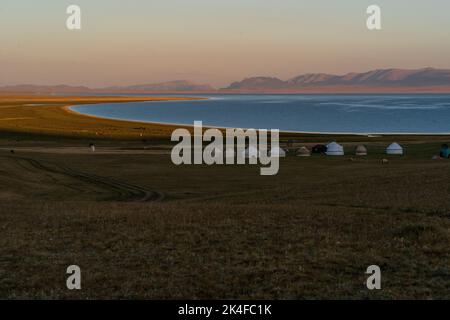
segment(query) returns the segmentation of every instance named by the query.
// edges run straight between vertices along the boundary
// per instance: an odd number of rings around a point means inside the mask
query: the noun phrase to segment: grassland
[[[22,133],[43,136],[74,138],[103,138],[123,139],[136,138],[144,135],[151,138],[166,137],[172,132],[173,127],[165,125],[124,122],[84,116],[69,110],[67,106],[81,104],[94,104],[98,103],[119,102],[160,101],[165,100],[194,99],[192,98],[160,97],[82,97],[48,96],[0,95],[0,130],[6,133]]]
[[[284,135],[282,140],[293,139],[298,146],[333,139],[344,142],[348,154],[361,141],[368,146],[370,155],[366,157],[349,156],[333,158],[318,155],[306,159],[290,155],[281,161],[279,175],[271,177],[259,176],[259,166],[174,166],[170,160],[169,127],[98,119],[68,113],[62,108],[69,104],[102,102],[94,98],[88,98],[14,97],[0,97],[0,249],[0,298],[135,298],[158,299],[199,298],[267,298],[286,299],[319,298],[384,299],[450,299],[450,160],[430,160],[446,137],[411,136],[370,138],[359,136]],[[66,266],[78,264],[82,270],[82,290],[73,292],[65,289]],[[382,268],[382,291],[367,291],[365,269],[374,263]],[[388,165],[382,165],[383,149],[393,139],[406,146],[407,154],[402,157],[389,157]],[[94,141],[98,150],[93,154],[87,146]]]

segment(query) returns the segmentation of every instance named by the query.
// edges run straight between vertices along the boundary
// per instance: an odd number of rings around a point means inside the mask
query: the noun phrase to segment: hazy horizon
[[[65,83],[51,83],[47,84],[31,83],[5,84],[0,83],[0,87],[29,86],[50,86],[48,87],[57,86],[68,86],[77,87],[75,86],[86,87],[92,89],[100,89],[118,87],[124,87],[136,85],[136,86],[143,85],[153,85],[186,81],[198,85],[211,85],[212,88],[216,90],[225,89],[230,85],[233,84],[233,81],[223,86],[215,86],[208,82],[196,82],[189,79],[175,79],[171,80],[142,83],[127,84],[123,85],[119,84],[114,85],[94,86],[82,85],[84,84],[73,85]],[[328,74],[330,75],[341,76],[345,76],[354,72],[350,71],[342,74]],[[274,77],[269,75],[255,75],[250,78],[269,77]],[[437,69],[432,67],[425,67],[421,68],[415,69],[413,70],[430,69]],[[249,78],[243,78],[241,79],[235,79],[234,82],[239,82]],[[399,68],[387,68],[383,70],[396,69],[401,69]],[[291,77],[286,79],[279,79],[285,81],[292,79]],[[366,70],[368,72],[375,71],[377,70]],[[298,74],[295,76],[300,76],[303,74]],[[444,70],[443,68],[438,70]],[[407,68],[403,70],[408,70]],[[445,69],[449,71],[450,69]]]
[[[188,2],[180,0],[131,0],[126,3],[117,0],[79,1],[59,1],[43,0],[39,2],[4,0],[0,6],[0,42],[0,85],[30,84],[47,85],[65,84],[98,87],[162,82],[182,79],[210,84],[218,88],[250,76],[272,76],[285,80],[303,73],[323,73],[342,74],[392,68],[415,69],[427,67],[450,69],[450,21],[448,17],[450,2],[442,0],[433,0],[433,5],[419,0],[399,0],[394,2],[386,0],[350,0],[343,3],[330,3],[324,0],[312,1],[292,0],[242,1],[234,0],[222,1],[192,0]],[[65,28],[66,8],[71,4],[78,4],[82,10],[82,31],[70,31]],[[367,5],[378,4],[382,9],[382,31],[368,31],[365,25]]]

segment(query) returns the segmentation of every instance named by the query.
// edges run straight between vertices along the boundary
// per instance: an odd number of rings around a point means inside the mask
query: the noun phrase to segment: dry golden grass
[[[4,298],[255,298],[396,298],[449,298],[450,224],[450,204],[448,182],[450,178],[450,162],[429,160],[426,146],[412,145],[409,157],[391,158],[387,167],[380,164],[381,153],[351,162],[345,158],[333,159],[320,156],[305,159],[290,157],[282,160],[280,174],[274,177],[260,177],[258,168],[252,166],[212,167],[176,167],[171,164],[168,155],[107,155],[97,154],[73,155],[17,152],[13,155],[2,152],[0,221],[2,256],[1,263],[0,296]],[[127,183],[164,196],[156,202],[136,202],[143,195],[68,173],[64,169]],[[65,290],[65,268],[71,264],[80,264],[83,274],[83,290],[76,292]],[[383,272],[382,291],[370,292],[365,289],[365,269],[372,264],[379,264]]]
[[[55,96],[33,96],[11,95],[0,95],[0,131],[22,133],[32,133],[42,135],[67,137],[114,138],[122,139],[127,138],[138,138],[142,132],[146,138],[168,137],[173,130],[173,126],[143,123],[134,123],[89,117],[78,114],[69,110],[67,106],[81,104],[113,103],[126,102],[180,100],[188,100],[194,98],[160,97],[77,97]]]
[[[23,114],[2,102],[0,118],[33,117],[33,121],[25,119],[13,121],[20,129],[8,126],[9,121],[0,122],[3,133],[0,140],[0,298],[136,298],[159,299],[198,298],[264,298],[287,299],[307,298],[396,299],[450,299],[450,186],[450,160],[432,161],[431,156],[437,152],[444,137],[398,137],[406,146],[407,156],[389,158],[389,165],[382,165],[383,148],[390,136],[368,141],[369,156],[360,158],[314,156],[308,159],[289,156],[281,161],[279,175],[271,177],[259,176],[259,166],[174,166],[170,160],[167,137],[161,132],[160,141],[135,138],[132,124],[76,116],[67,113],[58,106],[26,108]],[[382,290],[370,292],[365,287],[365,269],[374,263],[382,268]],[[66,266],[78,264],[82,270],[82,291],[66,290]],[[88,153],[88,145],[93,136],[77,133],[81,124],[91,132],[101,129],[125,133],[125,140],[114,134],[97,137],[97,153]],[[331,138],[297,135],[295,139],[313,142]],[[357,143],[350,137],[337,137],[346,140],[346,151],[352,150]],[[157,137],[160,129],[148,124]]]

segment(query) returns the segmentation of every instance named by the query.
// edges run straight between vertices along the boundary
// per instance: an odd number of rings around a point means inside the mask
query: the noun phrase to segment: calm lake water
[[[223,127],[267,129],[278,129],[285,131],[338,133],[450,133],[450,94],[355,95],[195,95],[210,98],[202,101],[156,102],[149,102],[106,104],[74,106],[70,108],[79,113],[106,118],[139,121],[170,123],[192,125],[195,120],[203,121],[204,125]]]

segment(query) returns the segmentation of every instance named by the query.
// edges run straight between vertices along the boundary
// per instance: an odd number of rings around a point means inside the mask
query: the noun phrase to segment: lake
[[[430,134],[435,133],[450,134],[450,94],[337,94],[329,95],[194,95],[198,97],[205,97],[209,100],[154,102],[115,103],[72,106],[71,110],[88,115],[113,119],[193,125],[194,120],[203,121],[204,126],[265,129],[279,129],[283,131],[329,133],[355,133],[366,134],[389,133],[421,133]]]

